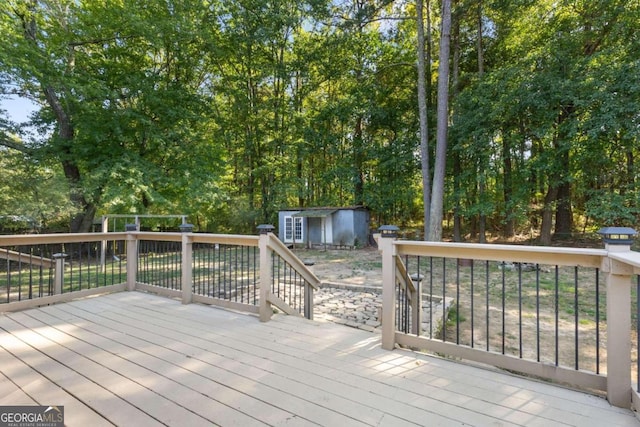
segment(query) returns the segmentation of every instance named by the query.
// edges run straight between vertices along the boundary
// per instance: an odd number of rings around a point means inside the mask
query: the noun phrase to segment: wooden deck
[[[401,350],[385,351],[380,348],[380,335],[333,324],[279,315],[266,324],[254,317],[197,304],[183,305],[178,301],[136,292],[124,292],[0,316],[0,405],[38,404],[43,405],[64,405],[66,426],[140,426],[163,425],[187,426],[232,425],[315,425],[338,426],[384,425],[390,426],[421,425],[640,426],[632,412],[611,407],[604,399],[538,382]]]

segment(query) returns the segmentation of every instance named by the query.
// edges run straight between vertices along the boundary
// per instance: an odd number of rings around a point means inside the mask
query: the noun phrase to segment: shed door
[[[323,218],[322,219],[322,229],[323,237],[322,235],[323,243],[329,244],[333,244],[333,231],[332,216],[327,216]]]
[[[288,243],[299,242],[303,242],[304,234],[303,221],[303,217],[297,217],[287,216],[284,217],[285,225],[285,230],[284,242]]]

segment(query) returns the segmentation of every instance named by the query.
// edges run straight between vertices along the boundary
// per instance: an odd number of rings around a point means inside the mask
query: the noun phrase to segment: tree
[[[74,209],[41,209],[49,219],[70,214],[71,230],[87,230],[96,213],[188,213],[203,229],[252,233],[257,222],[274,221],[280,207],[363,204],[371,209],[374,220],[413,227],[424,224],[426,238],[441,239],[444,213],[454,211],[454,239],[461,240],[466,232],[482,241],[491,234],[540,233],[541,242],[600,225],[632,224],[639,214],[637,165],[639,132],[638,40],[634,32],[640,23],[638,2],[608,1],[499,1],[463,0],[442,2],[442,13],[430,9],[432,1],[394,2],[388,0],[326,1],[226,1],[163,0],[104,2],[89,0],[9,0],[0,17],[5,43],[0,44],[0,94],[25,95],[41,107],[29,125],[40,133],[33,139],[0,117],[0,145],[10,150],[4,159],[17,170],[12,179],[27,181],[28,173],[52,183],[51,194],[66,190]],[[436,73],[430,66],[435,37],[439,37],[437,109],[431,85]],[[437,119],[435,138],[429,135]]]
[[[426,57],[424,19],[424,5],[422,0],[417,0],[416,4],[417,36],[418,40],[417,59],[417,82],[419,113],[420,133],[420,147],[424,213],[423,218],[425,238],[429,235],[429,224],[431,200],[431,175],[429,151],[428,112],[427,99],[431,95],[427,93],[427,80],[431,80],[431,74],[427,75],[427,63],[430,71],[430,57],[428,63]],[[429,13],[429,0],[427,0],[427,16]],[[429,33],[432,29],[428,28]]]
[[[429,232],[426,240],[439,241],[442,237],[442,229],[445,174],[446,169],[449,116],[449,63],[451,28],[451,0],[443,0],[439,58],[438,83],[437,142],[430,213]]]
[[[64,177],[58,165],[51,164],[45,160],[37,160],[27,155],[23,151],[0,147],[0,228],[12,229],[16,223],[35,229],[43,229],[56,228],[65,223],[66,218],[73,212],[73,207],[69,202],[67,197],[68,191]],[[23,220],[16,222],[15,218]]]
[[[1,70],[19,94],[40,103],[39,123],[51,125],[52,132],[40,143],[29,148],[61,163],[70,191],[70,198],[79,212],[71,219],[70,231],[88,231],[98,208],[134,211],[171,209],[172,202],[181,192],[201,190],[199,186],[194,186],[201,174],[214,171],[216,154],[203,138],[208,127],[203,115],[205,111],[202,83],[207,77],[202,71],[200,57],[203,41],[198,20],[207,16],[207,9],[191,2],[147,2],[143,5],[129,1],[107,5],[96,2],[55,1],[48,2],[28,1],[11,1],[0,23],[8,41],[0,49],[3,59]],[[201,161],[199,167],[186,174],[184,170]],[[189,150],[194,156],[185,155]]]

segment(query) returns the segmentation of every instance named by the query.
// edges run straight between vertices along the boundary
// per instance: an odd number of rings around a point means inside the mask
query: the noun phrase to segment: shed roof
[[[336,209],[311,209],[309,210],[304,210],[299,212],[292,215],[294,217],[312,217],[316,218],[319,217],[321,218],[329,216],[338,210]]]

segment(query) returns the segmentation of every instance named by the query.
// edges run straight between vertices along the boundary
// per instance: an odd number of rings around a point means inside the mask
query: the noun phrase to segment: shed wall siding
[[[338,209],[331,215],[324,217],[324,225],[323,218],[317,217],[303,217],[303,241],[296,240],[295,243],[306,244],[319,245],[323,244],[345,246],[364,246],[368,245],[369,230],[369,212],[365,209]],[[279,211],[278,216],[279,221],[278,225],[279,237],[283,242],[292,243],[292,240],[285,240],[285,219],[303,211],[299,210],[287,210],[285,211]]]
[[[354,242],[353,219],[353,210],[341,210],[334,213],[335,224],[334,227],[334,244],[344,246],[353,246]]]

